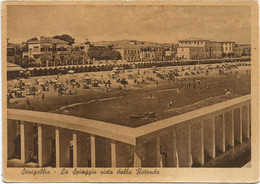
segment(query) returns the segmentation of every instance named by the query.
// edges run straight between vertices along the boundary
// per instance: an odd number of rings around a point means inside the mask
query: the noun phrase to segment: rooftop
[[[42,36],[35,39],[31,40],[29,40],[28,43],[48,43],[63,44],[68,44],[68,42],[62,40],[49,37],[44,37]]]
[[[20,66],[13,63],[7,62],[7,71],[23,71],[24,69],[20,67]]]
[[[198,38],[189,38],[187,39],[179,40],[179,42],[184,41],[210,41],[208,39]]]

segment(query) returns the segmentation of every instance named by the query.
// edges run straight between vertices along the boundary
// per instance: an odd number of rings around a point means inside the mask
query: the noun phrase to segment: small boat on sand
[[[148,117],[149,118],[155,117],[155,112],[143,112],[145,113],[140,113],[132,115],[130,115],[130,119],[131,118],[139,119]]]

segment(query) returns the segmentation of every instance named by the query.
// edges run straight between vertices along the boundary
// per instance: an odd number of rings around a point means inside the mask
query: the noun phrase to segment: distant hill
[[[171,45],[168,43],[160,43],[144,41],[130,40],[118,40],[116,41],[103,41],[93,42],[91,43],[95,45],[96,46],[104,46],[113,45],[115,47],[129,46],[133,45],[140,46],[156,46]],[[175,44],[177,43],[173,43],[171,44]]]

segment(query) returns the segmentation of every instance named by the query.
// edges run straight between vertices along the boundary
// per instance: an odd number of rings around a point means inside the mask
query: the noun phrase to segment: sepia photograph
[[[205,177],[201,177],[201,181],[236,181],[246,173],[252,172],[241,181],[259,181],[259,159],[259,116],[258,101],[259,79],[258,36],[257,3],[247,2],[243,3],[188,3],[184,4],[140,2],[80,2],[76,3],[46,2],[7,2],[3,3],[2,31],[3,135],[3,164],[5,181],[61,182],[72,181],[140,181],[200,181],[196,171],[211,172]],[[242,174],[227,174],[233,170]],[[232,178],[225,180],[224,176]]]

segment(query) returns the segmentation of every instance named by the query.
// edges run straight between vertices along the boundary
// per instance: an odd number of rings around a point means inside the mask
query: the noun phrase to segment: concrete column
[[[251,135],[251,104],[248,104],[247,109],[247,120],[249,125],[248,132],[250,138]]]
[[[193,163],[192,158],[192,154],[191,149],[192,151],[191,142],[191,125],[189,125],[188,128],[188,136],[187,134],[188,138],[187,137],[188,141],[188,156],[190,164],[191,167]]]
[[[173,149],[172,147],[173,151],[172,149],[173,155],[172,154],[173,159],[173,167],[179,167],[178,161],[178,157],[177,153],[178,155],[177,147],[176,136],[176,132],[174,131],[172,135],[172,145]]]
[[[234,138],[236,142],[241,143],[242,141],[242,127],[241,112],[240,108],[236,108],[238,109],[234,109],[233,115],[234,119]]]
[[[70,165],[70,141],[72,138],[72,132],[68,131],[70,130],[62,129],[57,129],[55,130],[56,142],[56,167],[69,167]]]
[[[73,167],[81,167],[88,167],[88,161],[90,158],[90,153],[89,155],[90,149],[90,142],[89,135],[85,133],[81,132],[77,132],[73,133],[75,134],[73,138],[73,157],[76,153],[78,159],[74,158],[73,163],[74,166]],[[77,145],[74,150],[74,144]],[[74,163],[78,163],[76,164]]]
[[[16,130],[16,125],[17,121],[13,120],[7,120],[7,135],[8,147],[7,151],[8,159],[11,159],[16,157],[17,156],[15,150],[16,152],[15,148],[15,145],[17,137],[18,136]],[[17,146],[19,147],[18,144]]]
[[[249,105],[245,106],[243,106],[242,109],[242,135],[243,139],[248,139],[249,137],[249,126],[250,128],[249,122],[250,118],[249,120]]]
[[[52,149],[52,138],[55,134],[54,128],[53,128],[50,126],[44,125],[40,125],[39,123],[38,128],[38,161],[39,167],[49,166],[51,165]]]
[[[95,138],[92,134],[90,139],[91,141],[91,145],[90,143],[91,147],[91,167],[96,167],[96,153],[95,148],[96,150],[95,146],[96,148],[95,143]]]
[[[78,153],[77,149],[78,151],[77,140],[77,134],[75,131],[73,134],[73,138],[72,143],[73,141],[72,145],[73,143],[73,165],[74,169],[76,167],[78,167]]]
[[[22,163],[25,163],[30,161],[31,151],[32,153],[34,149],[34,145],[33,128],[33,123],[27,122],[21,122],[20,128],[21,138],[21,159]]]
[[[240,114],[239,129],[239,136],[240,140],[239,140],[241,144],[243,141],[243,106],[241,106],[240,109],[239,114]]]
[[[149,141],[144,144],[145,148],[145,166],[143,167],[161,167],[162,165],[161,161],[160,144],[160,137],[158,137],[154,139]]]
[[[221,153],[225,152],[225,130],[224,115],[222,114],[223,115],[216,116],[215,119],[215,127],[216,143],[216,151],[219,152],[223,152]]]
[[[161,144],[160,143],[160,137],[156,137],[156,163],[157,161],[156,166],[159,167],[163,167],[162,160],[162,158],[160,148]]]
[[[183,128],[176,131],[176,137],[178,156],[179,167],[191,167],[192,165],[191,145],[191,134],[190,127],[186,127],[188,128]]]
[[[226,145],[226,146],[230,146],[233,147],[234,145],[234,121],[233,110],[230,112],[228,112],[224,114],[225,128]]]
[[[205,121],[204,122],[204,144],[205,152],[206,156],[211,158],[215,158],[216,153],[215,148],[215,117],[211,117],[213,118]]]
[[[111,166],[112,168],[116,168],[116,141],[112,140],[111,141]]]
[[[249,113],[248,111],[249,119],[248,117],[249,121],[249,137],[251,137],[251,104],[248,105],[248,109]]]
[[[191,148],[192,158],[193,164],[200,166],[204,164],[204,136],[203,121],[200,122],[192,125],[191,126]]]
[[[56,153],[56,167],[59,168],[60,166],[60,133],[59,129],[56,129],[55,132],[55,139]]]

